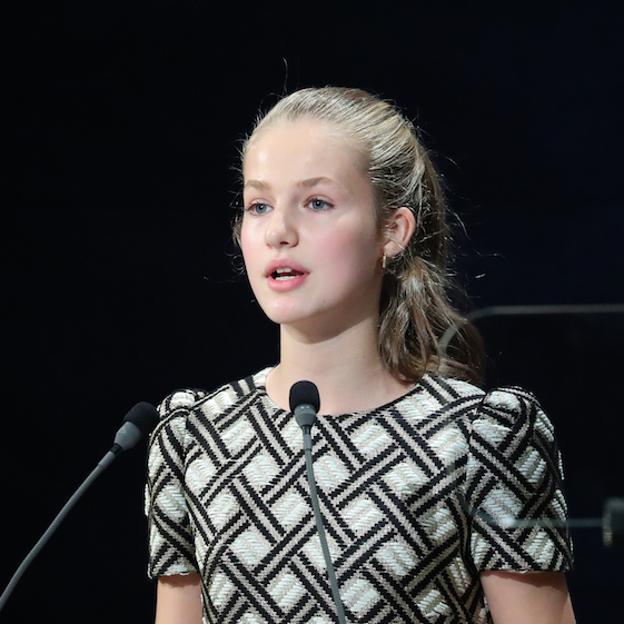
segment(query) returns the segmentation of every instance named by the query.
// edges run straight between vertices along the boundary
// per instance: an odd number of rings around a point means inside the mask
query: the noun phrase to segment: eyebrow
[[[303,180],[296,183],[297,187],[309,188],[314,186],[321,182],[328,182],[333,184],[337,183],[333,180],[324,176],[315,177]],[[244,187],[252,187],[261,190],[270,190],[270,185],[264,181],[251,179],[246,181]]]

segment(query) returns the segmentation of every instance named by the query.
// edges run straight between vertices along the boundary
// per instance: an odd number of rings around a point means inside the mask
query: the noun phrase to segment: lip
[[[307,269],[296,262],[292,260],[284,258],[285,259],[276,259],[270,262],[267,267],[265,271],[265,277],[271,278],[272,273],[279,268],[290,268],[296,271],[304,274],[308,274],[309,272]]]
[[[265,272],[265,276],[270,289],[277,292],[286,292],[297,288],[303,284],[310,272],[298,263],[290,259],[282,258],[284,259],[276,259],[270,262]],[[271,275],[279,268],[290,268],[302,274],[286,280],[277,280]]]
[[[269,288],[277,292],[283,292],[292,290],[300,287],[309,275],[305,272],[304,274],[285,280],[278,280],[273,278],[271,274],[266,277]]]

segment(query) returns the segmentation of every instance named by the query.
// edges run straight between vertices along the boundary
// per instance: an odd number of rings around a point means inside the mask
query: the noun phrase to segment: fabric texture
[[[565,524],[567,513],[562,487],[563,468],[553,429],[534,394],[513,385],[486,392],[464,381],[426,374],[418,385],[402,397],[372,411],[319,417],[312,431],[314,467],[321,509],[347,621],[372,623],[457,622],[491,623],[478,572],[490,569],[517,571],[568,570],[572,565],[572,545]],[[145,504],[149,537],[148,576],[200,573],[204,623],[328,623],[337,621],[307,486],[301,432],[290,413],[279,408],[266,393],[265,383],[270,367],[251,376],[225,385],[215,391],[183,390],[172,393],[159,405],[160,421],[150,437]]]

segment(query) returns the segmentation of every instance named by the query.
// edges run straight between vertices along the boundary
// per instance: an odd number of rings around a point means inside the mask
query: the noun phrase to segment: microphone
[[[159,420],[158,412],[154,406],[145,402],[140,402],[131,408],[124,418],[122,425],[116,434],[112,448],[102,459],[68,501],[16,571],[0,598],[0,611],[1,611],[22,575],[77,501],[100,473],[122,452],[133,448],[145,435],[149,434]]]
[[[311,427],[315,424],[317,412],[320,408],[320,398],[318,390],[315,384],[309,381],[303,380],[295,383],[290,389],[289,396],[289,405],[291,410],[294,414],[296,422],[302,429],[304,437],[304,449],[312,449],[311,434]]]
[[[122,425],[115,435],[114,444],[110,451],[103,458],[98,465],[105,463],[105,467],[109,465],[117,455],[134,447],[142,438],[150,433],[158,421],[159,417],[156,408],[152,405],[146,402],[139,402],[130,409],[123,419]]]
[[[310,494],[315,516],[315,520],[331,587],[332,594],[336,608],[339,624],[346,624],[345,615],[333,564],[330,555],[319,505],[313,468],[312,451],[311,429],[316,420],[317,413],[320,408],[320,399],[318,390],[315,384],[305,379],[292,385],[289,394],[289,405],[297,423],[301,427],[303,435],[303,445],[306,464],[306,472]]]

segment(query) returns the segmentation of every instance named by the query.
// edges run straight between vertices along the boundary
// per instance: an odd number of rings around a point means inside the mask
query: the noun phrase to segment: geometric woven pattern
[[[480,570],[566,570],[572,567],[572,545],[564,522],[567,514],[562,488],[563,470],[551,424],[532,394],[518,387],[497,388],[487,393],[464,381],[426,374],[418,385],[402,397],[373,411],[320,417],[312,429],[314,467],[327,537],[348,623],[491,622],[479,578]],[[210,393],[188,389],[171,394],[159,405],[160,422],[150,437],[145,507],[149,525],[149,577],[199,572],[205,623],[332,623],[337,619],[308,492],[301,432],[292,415],[275,405],[265,391],[268,368]]]

